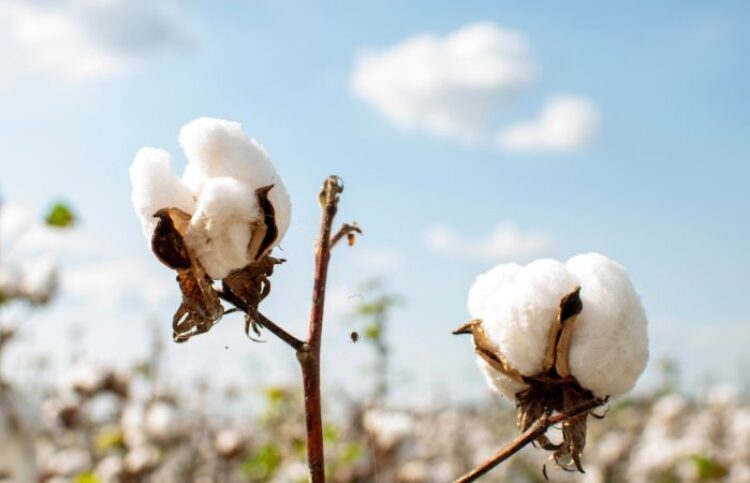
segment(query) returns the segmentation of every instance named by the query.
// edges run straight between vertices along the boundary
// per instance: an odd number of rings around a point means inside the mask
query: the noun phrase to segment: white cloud
[[[6,0],[0,4],[0,23],[13,43],[22,49],[25,58],[35,66],[51,71],[67,80],[77,82],[113,76],[126,70],[134,64],[142,54],[184,43],[185,37],[178,20],[173,1],[127,0],[64,0],[53,2],[42,0]]]
[[[349,83],[353,93],[370,104],[387,118],[401,128],[422,130],[436,134],[467,141],[476,140],[486,128],[488,117],[502,105],[503,101],[517,90],[529,84],[535,77],[535,68],[530,59],[526,38],[520,33],[504,29],[492,23],[484,22],[466,26],[446,36],[418,35],[383,50],[363,53],[358,59]]]
[[[457,258],[499,261],[534,255],[548,246],[548,236],[544,233],[537,231],[522,231],[515,225],[509,222],[502,222],[497,224],[488,237],[472,239],[464,236],[450,227],[443,225],[435,225],[426,232],[425,241],[428,248],[436,252],[441,253]]]
[[[169,299],[173,295],[179,293],[179,289],[171,274],[160,273],[158,265],[137,260],[112,260],[88,265],[67,268],[63,275],[62,287],[65,293],[79,297],[101,308],[115,308],[136,298],[140,302],[144,303],[146,309],[150,305],[154,305]]]
[[[389,248],[362,248],[353,253],[353,258],[357,266],[366,272],[370,272],[380,274],[395,270],[402,266],[406,261],[406,256],[401,252],[395,249]]]
[[[599,118],[595,105],[589,100],[581,97],[569,96],[559,96],[549,100],[536,120],[518,123],[507,127],[498,134],[498,143],[501,149],[512,151],[542,152],[557,151],[569,151],[587,144],[593,137],[599,125]]]

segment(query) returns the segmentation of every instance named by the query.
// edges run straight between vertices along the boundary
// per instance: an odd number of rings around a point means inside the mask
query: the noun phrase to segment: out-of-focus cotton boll
[[[32,303],[44,304],[50,300],[57,290],[59,282],[59,273],[57,263],[53,257],[44,257],[31,264],[24,275],[21,289]]]
[[[181,422],[177,410],[174,405],[163,401],[159,401],[150,405],[146,411],[145,420],[145,430],[149,437],[158,442],[165,443],[173,440],[181,433]]]
[[[124,467],[123,461],[121,456],[113,454],[110,454],[102,459],[96,466],[94,471],[95,475],[105,483],[115,483],[121,481],[121,477]]]
[[[248,262],[248,247],[252,233],[252,224],[260,218],[261,212],[253,189],[232,178],[223,177],[206,180],[186,237],[187,244],[195,249],[195,254],[210,277],[214,279],[223,279],[234,269],[245,266]]]
[[[245,443],[245,439],[241,432],[233,428],[229,428],[220,431],[216,436],[215,441],[215,449],[222,457],[229,458],[235,456],[241,452]]]
[[[162,208],[175,207],[187,213],[192,213],[195,205],[195,200],[190,190],[172,171],[169,153],[163,150],[145,146],[138,151],[130,168],[130,177],[133,188],[132,193],[132,202],[141,221],[146,238],[150,242],[157,220],[153,215]]]
[[[542,372],[551,327],[557,316],[560,300],[579,286],[583,309],[573,327],[569,357],[570,370],[581,385],[599,397],[620,395],[630,390],[645,367],[648,358],[647,321],[638,296],[621,266],[598,253],[575,256],[565,264],[550,259],[538,260],[524,267],[514,264],[501,265],[478,277],[470,291],[468,307],[472,317],[483,321],[482,326],[491,341],[517,371],[526,376],[534,376]],[[480,365],[491,387],[512,400],[522,385],[497,372],[480,358]]]
[[[79,393],[87,396],[91,396],[103,389],[110,373],[104,366],[90,362],[78,362],[71,370],[67,377],[67,384],[70,388]]]
[[[145,444],[148,439],[145,429],[145,412],[142,406],[131,402],[124,410],[120,418],[120,426],[123,436],[124,441],[128,447],[134,447]]]
[[[367,411],[364,416],[363,423],[366,430],[373,434],[375,440],[381,448],[388,449],[397,444],[413,432],[415,425],[413,418],[406,413],[397,411],[390,411],[383,409],[375,408]]]
[[[127,473],[137,475],[149,470],[156,466],[159,460],[159,453],[158,449],[150,445],[140,445],[133,448],[125,455],[124,462],[124,468]]]

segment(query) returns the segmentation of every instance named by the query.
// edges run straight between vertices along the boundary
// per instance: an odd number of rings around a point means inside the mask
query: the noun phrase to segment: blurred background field
[[[293,197],[293,222],[279,254],[289,261],[277,269],[264,311],[296,335],[305,333],[312,280],[312,249],[318,225],[317,190],[325,175],[338,174],[346,184],[339,220],[360,222],[366,236],[334,253],[327,305],[323,365],[330,472],[336,481],[447,481],[515,436],[513,407],[490,393],[476,367],[469,341],[449,334],[467,319],[466,294],[475,276],[497,263],[599,251],[625,265],[649,315],[651,360],[634,393],[611,403],[607,418],[591,423],[583,476],[549,470],[553,481],[750,481],[748,315],[750,139],[747,135],[750,9],[742,2],[635,2],[614,6],[591,1],[523,3],[474,1],[451,4],[382,1],[329,5],[295,1],[212,2],[125,0],[3,0],[0,5],[0,472],[9,481],[305,481],[298,369],[294,354],[271,337],[258,344],[244,337],[240,315],[228,316],[210,332],[180,345],[171,343],[171,317],[180,300],[173,273],[159,265],[149,252],[130,202],[128,167],[137,149],[146,144],[170,150],[176,171],[185,165],[176,137],[179,126],[203,114],[237,121],[266,147]],[[536,481],[542,477],[543,453],[528,449],[487,481]]]

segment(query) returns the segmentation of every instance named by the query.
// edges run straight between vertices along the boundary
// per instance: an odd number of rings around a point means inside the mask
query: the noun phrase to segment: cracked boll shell
[[[550,329],[557,316],[560,299],[580,285],[583,310],[575,323],[571,340],[569,363],[572,373],[583,387],[590,390],[597,396],[617,396],[630,390],[645,367],[648,357],[647,320],[639,299],[623,268],[618,264],[599,254],[592,253],[573,257],[565,264],[549,259],[538,260],[527,265],[503,264],[478,277],[469,293],[468,309],[472,317],[483,320],[483,326],[489,338],[519,372],[526,376],[533,376],[541,372]],[[479,364],[491,387],[512,400],[522,387],[496,371],[481,360]]]

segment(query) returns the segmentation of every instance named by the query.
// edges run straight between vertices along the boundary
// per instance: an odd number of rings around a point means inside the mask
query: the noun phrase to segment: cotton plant
[[[564,263],[549,259],[537,260],[525,266],[513,263],[500,265],[477,277],[469,292],[468,309],[473,320],[455,332],[472,334],[479,365],[490,387],[517,405],[517,425],[525,432],[554,413],[567,415],[588,402],[592,408],[631,390],[648,362],[647,319],[639,298],[623,266],[599,254],[591,253],[573,257]],[[535,439],[540,447],[552,451],[555,462],[566,469],[573,466],[583,473],[580,458],[585,446],[588,410],[563,419],[561,444],[554,444],[544,435],[545,425]]]
[[[360,228],[355,224],[344,224],[335,234],[331,231],[343,188],[342,179],[330,175],[324,182],[318,198],[323,214],[315,254],[312,306],[307,339],[299,339],[259,312],[259,304],[270,292],[270,278],[276,265],[284,261],[271,256],[272,250],[281,242],[290,225],[291,203],[286,189],[263,146],[246,135],[239,123],[203,117],[190,122],[181,129],[178,139],[188,161],[181,178],[173,172],[169,152],[147,146],[138,151],[130,168],[133,204],[152,252],[163,264],[177,272],[177,281],[182,293],[182,301],[173,318],[173,339],[181,343],[196,335],[209,331],[225,313],[238,310],[244,313],[246,334],[252,328],[257,335],[263,327],[295,350],[302,372],[306,418],[310,479],[314,482],[324,482],[325,470],[320,385],[320,356],[327,275],[332,247],[345,238],[352,245]],[[234,307],[225,311],[222,300]]]
[[[223,296],[247,308],[247,328],[258,323],[256,311],[260,301],[268,295],[274,266],[283,261],[270,256],[271,250],[280,243],[289,228],[291,215],[291,203],[287,190],[264,148],[253,139],[247,136],[239,123],[204,117],[190,122],[180,130],[179,141],[188,161],[181,178],[172,170],[170,154],[162,149],[144,147],[138,151],[130,168],[133,204],[152,252],[166,266],[177,271],[177,279],[183,294],[183,300],[173,319],[175,341],[182,342],[194,335],[208,331],[224,314],[219,298]],[[221,290],[215,290],[214,281],[221,281]]]

